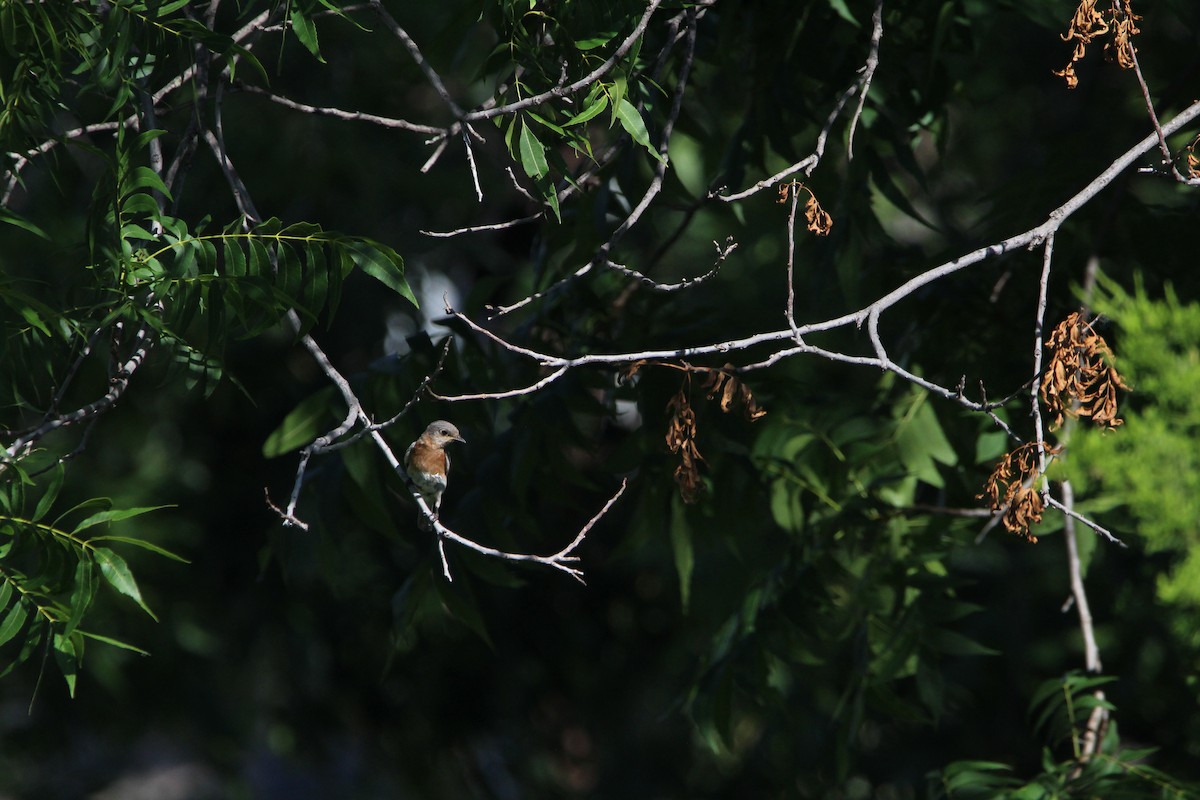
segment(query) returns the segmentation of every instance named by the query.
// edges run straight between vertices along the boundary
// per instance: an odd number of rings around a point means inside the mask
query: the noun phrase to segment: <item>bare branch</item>
[[[1066,506],[1051,495],[1047,495],[1046,504],[1055,508],[1064,513],[1067,517],[1072,518],[1082,523],[1114,544],[1118,545],[1123,548],[1128,546],[1124,542],[1108,530],[1080,514],[1073,509]]]
[[[590,73],[572,83],[555,87],[549,90],[506,105],[476,110],[465,115],[455,114],[466,122],[489,119],[534,107],[552,99],[566,97],[584,89],[588,89],[614,68],[618,61],[628,53],[644,33],[652,16],[663,0],[650,0],[644,13],[631,33],[617,48],[607,60]]]
[[[477,543],[458,534],[443,525],[432,513],[418,491],[412,494],[424,515],[430,520],[440,539],[453,542],[481,554],[509,561],[538,563],[555,568],[566,573],[585,585],[582,570],[573,565],[579,563],[579,557],[571,554],[581,544],[594,526],[611,508],[624,492],[628,484],[628,480],[624,478],[617,491],[605,504],[581,529],[572,541],[565,547],[554,554],[545,556],[508,552]],[[443,552],[443,564],[444,576],[449,580],[453,580]]]
[[[863,74],[858,92],[859,100],[856,108],[850,119],[847,142],[847,161],[853,160],[853,145],[856,128],[863,111],[872,79],[879,62],[879,52],[883,31],[882,15],[883,11],[883,0],[877,0],[872,19],[872,33],[868,57],[862,72]]]
[[[539,212],[528,216],[504,222],[463,227],[447,231],[420,230],[420,234],[434,238],[451,238],[459,235],[479,232],[504,230],[533,222],[543,218],[544,214]]]
[[[849,363],[875,366],[893,372],[905,380],[970,409],[988,414],[1007,434],[1019,440],[1012,430],[992,412],[999,404],[973,401],[965,397],[961,387],[953,389],[915,375],[890,359],[879,332],[879,321],[883,312],[912,295],[921,288],[967,268],[1006,253],[1036,245],[1044,245],[1043,271],[1046,280],[1051,259],[1053,234],[1075,213],[1158,143],[1157,133],[1152,133],[1130,148],[1102,172],[1062,205],[1050,212],[1046,220],[1024,232],[983,247],[920,273],[857,311],[820,321],[791,325],[782,330],[766,331],[735,339],[693,346],[613,353],[590,353],[574,356],[545,353],[515,344],[484,328],[460,312],[451,312],[471,328],[510,352],[532,359],[550,369],[575,368],[588,365],[618,365],[640,360],[693,358],[699,356],[725,354],[786,341],[796,343],[809,334],[866,323],[875,358],[831,352],[804,344],[789,346],[745,368],[756,369],[776,363],[784,358],[802,354],[812,354]],[[1194,103],[1162,128],[1168,134],[1181,128],[1200,115],[1200,103]],[[591,270],[589,263],[545,291],[498,310],[502,313],[520,307]],[[1036,378],[1030,382],[1036,393]]]
[[[386,128],[402,130],[429,135],[437,135],[444,136],[448,129],[410,122],[403,119],[387,117],[358,111],[348,111],[333,107],[323,106],[315,106],[296,101],[277,94],[264,88],[249,84],[239,84],[237,88],[243,92],[263,97],[283,107],[311,115],[328,117],[346,121],[360,121]]]
[[[685,278],[675,283],[660,283],[638,271],[611,261],[606,261],[604,266],[640,282],[653,290],[663,292],[671,292],[695,286],[708,280],[717,274],[730,254],[737,249],[738,244],[729,236],[723,245],[714,241],[713,243],[717,250],[717,258],[712,268],[705,273],[695,277]]]
[[[1154,108],[1153,100],[1138,61],[1135,47],[1130,43],[1127,51],[1131,57],[1135,74],[1142,92],[1148,115],[1158,136],[1160,150],[1163,157],[1163,165],[1175,180],[1181,183],[1193,185],[1200,184],[1200,181],[1194,181],[1182,175],[1175,164],[1175,159],[1166,140],[1166,137]]]
[[[488,400],[503,399],[532,394],[552,383],[567,373],[569,367],[563,366],[536,382],[526,387],[505,391],[455,395],[441,395],[430,390],[430,395],[435,399],[450,402]]]
[[[1034,440],[1036,444],[1039,462],[1038,473],[1042,476],[1044,500],[1048,492],[1048,483],[1044,477],[1046,469],[1046,453],[1044,441],[1043,426],[1039,397],[1042,369],[1044,321],[1047,302],[1048,286],[1052,263],[1054,234],[1050,233],[1047,237],[1044,244],[1043,266],[1040,278],[1034,329],[1034,348],[1033,371],[1034,378],[1030,391],[1031,414],[1035,429]]]
[[[134,332],[129,352],[110,379],[108,389],[102,397],[69,413],[52,416],[32,430],[20,435],[0,452],[0,473],[4,472],[9,463],[19,460],[29,453],[40,440],[54,430],[88,420],[109,410],[121,397],[127,389],[133,375],[143,363],[156,341],[155,334],[149,323],[143,322]],[[161,309],[161,302],[151,297],[150,306]]]
[[[462,109],[455,102],[438,74],[425,58],[415,41],[411,38],[407,32],[384,7],[381,0],[370,0],[370,7],[408,51],[416,64],[425,75],[430,84],[456,119],[462,119],[463,115]]]
[[[774,186],[789,177],[803,170],[806,176],[811,175],[823,156],[829,134],[850,98],[865,87],[863,80],[858,78],[853,84],[843,91],[826,120],[817,138],[814,150],[811,154],[768,178],[762,180],[743,191],[732,194],[720,194],[721,188],[715,189],[708,196],[728,203],[744,199],[766,188]]]
[[[90,124],[66,131],[58,137],[48,140],[17,157],[7,172],[8,180],[5,190],[0,200],[0,205],[7,207],[14,191],[20,181],[19,175],[33,159],[49,152],[58,145],[73,140],[95,133],[116,131],[122,126],[123,122],[105,122]]]
[[[803,344],[795,319],[794,255],[795,251],[795,223],[798,207],[799,185],[793,181],[790,185],[790,207],[787,222],[786,296],[785,318],[793,337],[798,344]]]
[[[460,127],[460,131],[466,152],[468,164],[478,202],[483,202],[483,192],[481,186],[469,134],[470,130],[470,126],[465,124]]]
[[[1075,519],[1069,515],[1064,518],[1064,537],[1067,549],[1070,581],[1074,605],[1077,611],[1084,644],[1086,670],[1093,673],[1098,673],[1102,670],[1099,650],[1096,641],[1092,617],[1082,577],[1082,570],[1077,543]],[[1061,485],[1064,507],[1074,510],[1074,498],[1073,489],[1069,481],[1064,481]]]

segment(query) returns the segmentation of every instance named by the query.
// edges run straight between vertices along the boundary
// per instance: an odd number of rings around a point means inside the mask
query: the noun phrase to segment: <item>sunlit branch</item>
[[[566,547],[551,555],[538,555],[508,552],[484,545],[461,536],[445,526],[434,516],[419,492],[414,491],[413,496],[421,511],[432,524],[435,531],[440,539],[453,542],[481,554],[508,561],[537,563],[560,570],[574,578],[582,584],[586,583],[581,569],[575,565],[580,561],[579,557],[572,554],[583,541],[594,526],[612,507],[624,492],[628,484],[627,479],[623,479],[617,491],[604,505],[580,530],[575,537]],[[453,579],[443,550],[442,556],[443,574],[448,581]]]
[[[550,369],[575,368],[590,365],[618,365],[644,359],[690,358],[707,355],[724,355],[778,342],[791,341],[792,345],[748,367],[759,368],[796,355],[811,354],[842,361],[874,366],[893,372],[905,380],[970,409],[986,413],[1009,434],[1014,434],[993,412],[997,405],[966,399],[961,387],[953,389],[917,376],[891,360],[879,332],[881,314],[926,286],[972,266],[1009,252],[1038,245],[1044,246],[1043,285],[1048,276],[1054,234],[1064,223],[1157,143],[1157,133],[1152,133],[1133,146],[1066,202],[1052,211],[1044,222],[1022,233],[983,247],[920,273],[861,309],[822,321],[795,324],[783,330],[769,331],[721,342],[684,347],[612,353],[591,353],[575,356],[545,353],[515,344],[481,326],[460,312],[450,312],[474,330],[510,352],[529,358]],[[865,323],[876,358],[829,353],[798,342],[805,335]],[[1200,102],[1186,109],[1163,127],[1164,133],[1173,133],[1200,115]],[[1117,539],[1089,521],[1080,519],[1112,540]],[[573,277],[584,274],[591,268],[590,263],[577,271]],[[1031,381],[1031,392],[1036,395],[1037,375]],[[1044,317],[1044,297],[1039,304],[1039,315]]]
[[[717,242],[713,243],[717,250],[717,257],[713,266],[706,272],[698,276],[685,278],[675,283],[666,283],[658,282],[638,271],[611,261],[605,261],[605,267],[638,281],[653,290],[661,292],[671,292],[693,287],[712,278],[718,273],[728,257],[739,245],[729,237],[723,245]]]
[[[879,51],[883,33],[883,0],[877,0],[872,17],[872,33],[868,57],[865,65],[862,70],[862,75],[860,87],[858,91],[859,100],[855,110],[850,119],[847,137],[847,160],[853,160],[853,145],[856,129],[863,111],[873,77],[879,62]]]
[[[569,367],[563,366],[529,386],[505,391],[477,393],[473,394],[447,395],[441,395],[429,389],[429,394],[435,399],[449,402],[505,399],[533,394],[539,391],[560,378],[568,372]]]
[[[1048,484],[1044,477],[1046,466],[1046,452],[1044,443],[1043,424],[1039,398],[1042,371],[1044,323],[1047,300],[1048,288],[1053,256],[1054,234],[1050,233],[1044,242],[1043,266],[1040,278],[1034,328],[1033,381],[1030,391],[1031,414],[1035,430],[1034,439],[1037,448],[1039,464],[1038,471],[1043,477],[1043,500],[1048,493]]]
[[[542,211],[528,216],[498,223],[467,226],[447,231],[420,230],[420,234],[434,238],[452,238],[464,234],[504,230],[537,221],[545,216]]]
[[[795,316],[795,296],[794,273],[795,239],[795,222],[798,209],[799,197],[799,186],[793,182],[790,186],[790,206],[787,221],[786,295],[785,319],[796,342],[802,344],[802,338],[797,327]]]
[[[1168,170],[1172,177],[1178,182],[1190,185],[1200,185],[1200,180],[1190,179],[1180,173],[1175,163],[1175,158],[1166,140],[1166,136],[1154,108],[1153,100],[1136,55],[1136,50],[1131,43],[1128,48],[1128,52],[1132,60],[1134,72],[1140,86],[1148,115],[1158,136],[1160,150],[1163,157],[1163,167]]]

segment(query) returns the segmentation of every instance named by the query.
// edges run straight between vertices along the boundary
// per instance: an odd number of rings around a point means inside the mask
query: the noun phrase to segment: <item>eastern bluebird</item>
[[[431,423],[421,435],[409,447],[405,453],[404,462],[406,474],[436,517],[439,511],[441,499],[447,485],[447,477],[450,466],[450,459],[444,448],[451,442],[465,442],[454,425],[446,421],[440,420]],[[418,509],[418,526],[423,530],[430,530],[432,526],[426,516]]]

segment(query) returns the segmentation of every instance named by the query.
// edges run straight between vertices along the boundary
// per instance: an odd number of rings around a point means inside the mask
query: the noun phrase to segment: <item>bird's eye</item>
[[[451,435],[449,430],[447,429],[442,429],[439,433],[443,436],[449,436]]]

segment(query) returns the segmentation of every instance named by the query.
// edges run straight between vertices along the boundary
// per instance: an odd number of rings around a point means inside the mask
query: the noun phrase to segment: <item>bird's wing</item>
[[[406,471],[411,461],[411,456],[416,444],[415,440],[407,449],[404,454],[403,463]]]

